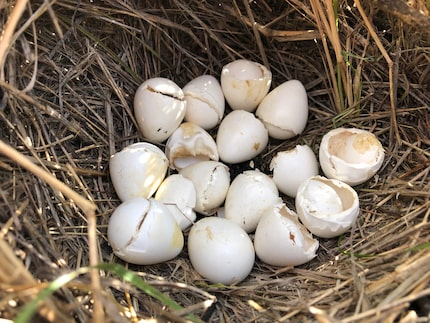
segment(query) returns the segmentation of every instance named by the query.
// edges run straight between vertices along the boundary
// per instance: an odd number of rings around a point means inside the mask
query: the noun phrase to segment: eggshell
[[[322,176],[315,176],[310,178],[301,184],[298,190],[296,198],[296,207],[299,218],[302,222],[314,235],[325,238],[330,238],[338,236],[348,231],[356,220],[359,213],[359,197],[355,190],[347,184],[335,179],[328,179]]]
[[[239,59],[224,66],[221,73],[221,86],[225,97],[232,110],[244,110],[249,112],[253,112],[261,101],[266,95],[270,88],[272,78],[272,74],[265,66],[255,62],[247,60]]]
[[[306,126],[308,117],[308,102],[306,90],[301,82],[297,80],[291,80],[283,83],[267,94],[259,105],[256,111],[256,115],[264,124],[268,130],[270,137],[277,139],[288,139],[302,133]]]
[[[216,78],[210,75],[202,75],[192,80],[183,87],[184,96],[186,103],[185,121],[193,123],[206,130],[214,128],[223,117],[225,109],[225,100],[220,83]]]
[[[119,152],[111,156],[109,163],[109,170],[111,179],[115,190],[122,202],[135,197],[140,197],[149,198],[154,194],[158,187],[164,179],[169,164],[168,160],[163,151],[156,146],[152,144],[144,142],[140,142],[128,146]]]
[[[255,232],[254,243],[256,254],[263,262],[273,266],[297,266],[306,263],[315,257],[319,244],[298,220],[297,215],[284,204],[277,204],[268,209],[259,222]]]
[[[246,232],[238,225],[226,219],[215,217],[206,217],[194,224],[189,233],[188,240],[188,252],[191,263],[195,270],[206,279],[213,283],[221,283],[227,285],[237,283],[245,279],[251,271],[255,260],[255,254],[252,242]]]
[[[168,210],[161,202],[140,198],[134,198],[124,202],[117,207],[112,214],[109,221],[107,235],[112,248],[116,256],[128,262],[141,265],[148,265],[162,262],[175,258],[181,251],[184,244],[184,239],[181,231],[175,220]]]
[[[268,134],[267,130],[261,121],[256,118],[252,113],[241,110],[236,110],[228,114],[222,121],[218,129],[216,140],[218,150],[220,158],[224,162],[233,164],[243,162],[252,159],[262,152],[266,148],[268,141]]]
[[[137,123],[144,137],[150,142],[160,143],[166,140],[179,125],[184,118],[186,109],[186,103],[184,99],[184,95],[182,90],[177,84],[170,80],[165,78],[158,77],[149,79],[142,83],[136,91],[134,99],[134,110]]]

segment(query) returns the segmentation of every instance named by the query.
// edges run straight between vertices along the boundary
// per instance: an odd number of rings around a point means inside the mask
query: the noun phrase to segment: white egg
[[[253,112],[261,101],[266,95],[270,88],[272,77],[271,72],[263,65],[249,60],[239,59],[224,66],[221,73],[221,86],[225,97],[229,105],[232,110],[244,110],[249,112]]]
[[[304,226],[297,220],[297,215],[284,204],[277,204],[268,209],[260,220],[256,229],[254,241],[255,250],[258,257],[264,262],[270,265],[277,266],[297,266],[306,263],[315,257],[319,244],[318,240],[314,239]]]
[[[225,109],[225,99],[220,84],[216,78],[210,75],[202,75],[192,80],[183,87],[184,96],[186,103],[185,121],[193,123],[207,130],[215,127],[223,117]]]
[[[140,197],[149,198],[154,194],[158,187],[164,179],[169,164],[168,160],[163,151],[153,144],[142,142],[130,145],[111,156],[109,163],[110,176],[115,190],[120,199],[123,201],[136,197]]]
[[[261,121],[256,118],[252,113],[241,110],[237,110],[231,112],[224,118],[219,126],[217,134],[216,141],[220,158],[224,162],[233,164],[243,162],[252,159],[262,152],[266,148],[268,141],[268,134],[267,130]]]
[[[107,235],[112,248],[115,255],[124,260],[134,264],[147,265],[154,264],[170,260],[177,256],[181,251],[184,244],[184,240],[182,232],[175,220],[166,207],[160,202],[151,199],[135,198],[124,202],[117,207],[112,214],[109,221]]]
[[[177,84],[170,80],[165,78],[158,77],[149,79],[142,83],[136,91],[134,99],[134,110],[136,119],[139,127],[143,135],[148,141],[160,143],[166,140],[182,121],[185,115],[186,107],[183,91]]]
[[[184,230],[193,224],[196,219],[196,214],[194,211],[196,204],[196,191],[194,185],[191,180],[188,179],[179,174],[173,174],[169,176],[162,182],[157,191],[154,198],[164,204],[169,210],[174,217],[181,229]]]
[[[301,184],[298,190],[295,202],[298,215],[302,222],[314,235],[325,238],[331,238],[342,234],[350,229],[355,221],[359,213],[359,199],[356,191],[347,184],[338,180],[330,179],[320,176],[316,176],[310,178]]]
[[[180,125],[172,134],[167,141],[165,151],[166,155],[169,160],[169,164],[172,169],[181,169],[199,161],[213,160],[217,161],[219,160],[219,156],[216,143],[212,136],[202,128],[192,123],[186,122]]]
[[[375,175],[382,165],[384,158],[384,150],[381,143],[375,135],[365,130],[354,128],[338,128],[330,131],[323,136],[320,146],[319,153],[319,158],[322,169],[326,177],[340,180],[352,186],[360,184],[366,181]]]
[[[295,197],[299,186],[303,181],[313,176],[318,175],[319,169],[317,158],[310,147],[306,145],[297,145],[294,149],[278,152],[273,158],[270,164],[270,168],[273,172],[273,179],[279,191],[291,197]]]
[[[179,173],[193,182],[196,190],[196,204],[195,211],[205,215],[210,215],[215,213],[217,209],[223,204],[230,184],[230,176],[229,169],[224,163],[213,161],[203,161],[201,162],[195,163],[187,167],[180,170]]]
[[[307,123],[308,115],[308,102],[306,90],[301,82],[297,80],[291,80],[283,83],[268,93],[266,97],[262,100],[257,109],[256,114],[264,124],[268,130],[270,137],[277,139],[288,139],[302,133]]]
[[[271,207],[280,201],[278,190],[275,184],[271,178],[265,174],[257,170],[248,170],[238,175],[232,182],[226,196],[224,212],[224,217],[238,224],[247,232],[253,232],[256,228],[259,221],[267,208]]]
[[[213,283],[221,283],[227,285],[237,283],[245,279],[251,271],[255,260],[255,254],[252,242],[248,235],[240,226],[226,219],[215,217],[207,217],[200,220],[192,226],[188,238],[188,252],[191,263],[195,270],[206,279]]]

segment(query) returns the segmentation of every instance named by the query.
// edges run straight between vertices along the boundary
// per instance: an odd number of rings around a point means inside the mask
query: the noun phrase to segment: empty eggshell
[[[278,152],[272,160],[270,164],[270,168],[273,172],[273,179],[279,191],[291,197],[295,197],[299,186],[303,181],[313,176],[318,175],[319,171],[317,158],[310,147],[306,145],[297,145],[294,149]]]
[[[163,181],[159,187],[155,195],[155,199],[162,202],[169,210],[174,217],[181,229],[184,230],[193,224],[196,219],[196,214],[194,210],[196,203],[196,191],[194,185],[191,180],[188,179],[179,174],[172,174]]]
[[[185,120],[195,124],[207,130],[215,127],[223,117],[225,109],[225,99],[220,84],[216,78],[210,75],[202,75],[192,80],[183,87],[184,97],[186,102],[186,106]]]
[[[270,88],[272,77],[271,72],[263,65],[249,60],[239,59],[224,66],[221,73],[221,86],[225,97],[229,105],[232,110],[244,110],[252,113],[268,92]]]
[[[247,232],[252,232],[256,229],[257,225],[265,210],[280,201],[279,193],[275,184],[271,178],[265,174],[257,170],[248,170],[238,175],[232,182],[226,196],[224,211],[224,217],[238,224]]]
[[[158,77],[149,79],[142,83],[136,91],[134,99],[134,110],[136,119],[139,127],[144,137],[149,141],[160,143],[167,139],[171,134],[179,125],[182,121],[185,115],[186,105],[183,92],[181,88],[171,80],[164,78]]]
[[[282,140],[291,138],[303,132],[307,123],[308,115],[308,102],[306,90],[301,82],[297,80],[291,80],[283,83],[267,94],[258,106],[256,113],[257,117],[260,118],[268,130],[270,136],[273,138]]]
[[[267,209],[265,213],[259,222],[255,232],[254,245],[257,256],[264,262],[273,266],[297,266],[306,263],[315,257],[319,244],[318,240],[314,239],[304,226],[298,220],[297,215],[284,204],[277,204]]]
[[[230,183],[230,176],[229,169],[224,163],[213,161],[204,161],[196,163],[180,170],[179,173],[193,182],[196,190],[196,204],[195,211],[205,215],[210,215],[216,212],[216,209],[221,206],[225,199]]]
[[[213,160],[218,161],[219,157],[215,140],[202,128],[192,123],[186,122],[180,125],[172,134],[167,141],[165,151],[166,155],[169,160],[169,164],[172,169],[181,169],[199,161]]]
[[[112,214],[109,221],[107,235],[112,248],[115,255],[124,260],[133,264],[148,265],[162,262],[175,258],[181,251],[184,244],[183,234],[175,220],[166,207],[160,202],[151,199],[135,198],[124,202],[117,207]]]
[[[381,143],[375,135],[365,130],[354,128],[338,128],[330,131],[323,136],[319,151],[319,158],[322,169],[326,177],[340,180],[352,186],[360,184],[366,181],[375,175],[382,165],[384,158],[384,150]]]
[[[188,252],[191,263],[195,270],[206,279],[213,283],[221,283],[227,285],[239,282],[246,278],[251,271],[255,260],[255,254],[252,242],[247,233],[238,225],[226,219],[217,217],[207,217],[200,220],[192,226],[188,238]]]
[[[109,163],[110,176],[115,190],[120,199],[123,201],[136,197],[140,197],[149,198],[154,194],[158,187],[164,179],[169,164],[168,160],[163,151],[153,144],[142,142],[130,145],[111,156]]]
[[[330,179],[320,176],[315,176],[310,178],[301,184],[298,190],[296,198],[296,207],[299,218],[302,222],[314,235],[325,238],[331,238],[342,234],[351,228],[359,213],[359,199],[356,191],[347,184],[335,179]]]
[[[267,145],[268,141],[268,134],[267,130],[261,121],[256,118],[252,113],[241,110],[237,110],[231,112],[224,118],[219,126],[216,139],[219,155],[221,160],[227,163],[240,163],[252,159],[263,151]]]

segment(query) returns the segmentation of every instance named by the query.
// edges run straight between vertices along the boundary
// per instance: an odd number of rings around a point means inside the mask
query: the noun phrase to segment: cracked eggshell
[[[324,238],[330,238],[338,236],[349,230],[355,221],[359,213],[359,198],[355,190],[347,184],[338,180],[330,179],[320,176],[315,176],[302,183],[298,190],[295,202],[298,215],[303,224],[315,235]]]
[[[109,163],[109,170],[111,179],[115,190],[122,202],[135,197],[141,197],[148,198],[153,195],[165,177],[169,162],[163,151],[153,144],[142,142],[129,145],[119,152],[111,156]]]
[[[244,110],[249,112],[253,112],[261,101],[267,94],[270,88],[272,77],[272,73],[263,65],[249,60],[239,59],[224,66],[221,73],[221,86],[225,97],[229,105],[232,110]]]
[[[261,121],[256,118],[252,113],[241,110],[237,110],[231,112],[224,118],[219,126],[216,139],[217,146],[220,158],[224,162],[233,164],[243,162],[251,159],[255,157],[263,151],[267,145],[269,139],[267,130]]]
[[[112,248],[115,255],[124,260],[133,264],[146,265],[160,263],[175,258],[181,251],[184,244],[183,234],[175,220],[166,207],[162,203],[151,199],[135,198],[124,202],[118,206],[112,214],[109,221],[107,235]]]
[[[306,263],[315,257],[319,244],[318,240],[314,239],[304,226],[298,221],[297,214],[291,210],[284,204],[277,204],[268,209],[260,220],[256,229],[254,240],[254,245],[257,256],[264,262],[270,265],[277,266],[297,266]]]
[[[265,174],[257,170],[248,170],[240,174],[232,181],[226,197],[224,209],[224,217],[238,224],[247,232],[254,232],[259,221],[267,208],[271,207],[280,201],[278,190],[275,184],[271,178]]]
[[[219,81],[214,77],[210,75],[202,75],[192,80],[183,87],[184,96],[186,103],[185,121],[193,123],[206,130],[214,128],[223,117],[225,109],[225,99]]]
[[[191,165],[180,170],[179,173],[193,182],[196,190],[196,204],[195,211],[204,215],[211,215],[215,213],[217,208],[218,208],[223,204],[230,184],[230,176],[229,169],[224,163],[213,161],[203,161]]]
[[[299,186],[302,182],[311,177],[318,175],[319,171],[318,161],[314,153],[310,147],[306,145],[297,145],[294,149],[278,152],[273,158],[270,164],[270,168],[273,172],[273,179],[279,191],[291,197],[295,197]]]
[[[142,83],[136,91],[134,99],[134,110],[136,119],[139,127],[144,137],[148,140],[152,142],[160,143],[166,140],[179,125],[182,121],[185,115],[186,107],[183,91],[177,84],[170,80],[165,78],[158,77],[149,79]]]
[[[180,125],[172,134],[167,141],[165,151],[166,155],[169,160],[169,164],[172,169],[181,169],[199,161],[213,160],[217,161],[219,160],[219,156],[215,140],[202,128],[192,123],[186,122]]]
[[[360,184],[368,180],[375,175],[382,165],[384,158],[384,150],[381,143],[375,135],[365,130],[354,128],[338,128],[330,131],[323,136],[320,146],[319,153],[319,158],[321,167],[326,177],[340,180],[352,186]]]
[[[255,260],[255,254],[252,242],[247,233],[237,224],[226,219],[217,217],[207,217],[200,220],[192,226],[188,238],[188,252],[191,263],[195,270],[206,279],[213,283],[221,283],[227,285],[237,283],[245,279],[251,271]]]
[[[169,210],[174,217],[181,229],[184,230],[193,224],[196,219],[196,214],[194,210],[196,203],[196,191],[194,185],[191,180],[188,179],[179,174],[173,174],[169,176],[162,182],[157,191],[154,198],[164,204]]]
[[[268,130],[270,137],[283,140],[291,138],[302,133],[306,126],[308,117],[308,100],[306,91],[302,83],[297,80],[291,80],[283,83],[268,93],[266,97],[260,103],[256,111],[256,115],[264,124]]]

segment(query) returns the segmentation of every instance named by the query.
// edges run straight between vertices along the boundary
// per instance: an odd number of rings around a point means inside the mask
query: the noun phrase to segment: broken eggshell
[[[151,199],[135,198],[124,202],[117,207],[112,214],[109,221],[107,235],[112,248],[115,255],[123,260],[134,264],[145,265],[160,263],[175,258],[181,251],[184,244],[184,240],[182,232],[175,220],[166,207],[161,202]]]
[[[143,142],[132,144],[111,156],[109,163],[109,170],[111,179],[115,190],[122,202],[132,198],[138,197],[149,198],[154,194],[160,184],[164,180],[169,163],[167,158],[163,151],[153,144]]]
[[[136,119],[139,127],[143,135],[148,141],[160,143],[166,140],[182,121],[185,115],[186,105],[182,89],[175,83],[167,78],[158,77],[149,79],[142,83],[136,91],[134,99],[134,110]]]
[[[172,169],[181,169],[199,161],[213,160],[218,161],[219,157],[215,140],[202,128],[190,122],[185,122],[180,125],[172,134],[167,141],[165,151],[166,155],[169,160],[169,164]]]
[[[319,244],[318,240],[314,239],[304,226],[298,221],[297,214],[290,210],[284,203],[274,205],[270,208],[266,209],[265,213],[259,222],[255,232],[254,245],[256,253],[259,259],[268,264],[274,266],[297,266],[306,263],[315,257]]]
[[[225,109],[225,100],[220,83],[216,78],[210,75],[202,75],[192,80],[183,87],[184,96],[186,103],[185,121],[194,123],[195,124],[206,130],[214,128],[223,117]]]
[[[229,105],[232,110],[244,110],[249,112],[253,112],[261,101],[266,95],[270,88],[272,78],[272,74],[264,65],[248,60],[240,59],[229,63],[223,67],[221,74],[221,86],[225,97]]]
[[[357,192],[347,184],[338,180],[332,179],[328,179],[322,176],[315,176],[310,178],[301,184],[298,190],[295,202],[298,215],[303,224],[315,235],[324,238],[330,238],[338,236],[344,233],[350,229],[355,221],[359,213],[359,198]]]
[[[355,128],[338,128],[330,131],[323,136],[320,146],[319,153],[319,159],[321,167],[326,177],[340,180],[350,185],[354,186],[363,183],[375,175],[382,165],[384,158],[384,150],[381,143],[375,135],[368,131]]]

